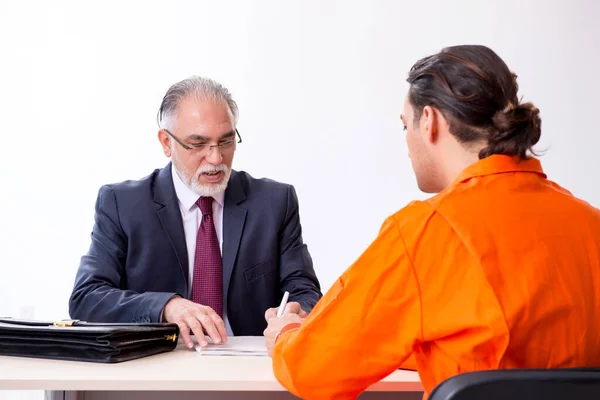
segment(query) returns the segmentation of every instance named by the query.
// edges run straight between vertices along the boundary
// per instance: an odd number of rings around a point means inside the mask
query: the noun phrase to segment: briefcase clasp
[[[57,327],[65,327],[72,326],[79,322],[79,320],[61,320],[63,321],[58,321],[54,322],[54,326]]]
[[[173,335],[165,335],[165,338],[166,340],[175,342],[177,338],[177,335],[175,334],[171,334]]]

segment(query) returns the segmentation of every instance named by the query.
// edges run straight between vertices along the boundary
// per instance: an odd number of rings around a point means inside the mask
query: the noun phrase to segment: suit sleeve
[[[422,339],[422,322],[420,292],[414,269],[399,231],[390,217],[384,224],[377,238],[353,265],[339,278],[316,306],[299,328],[292,329],[282,334],[274,347],[273,366],[276,377],[289,391],[302,398],[354,399],[369,386],[385,377],[398,368],[414,364],[413,349]]]
[[[126,235],[121,226],[120,222],[116,195],[109,186],[103,186],[99,191],[95,207],[95,221],[91,237],[91,245],[87,254],[82,257],[76,276],[74,286],[69,303],[69,311],[71,318],[88,321],[105,322],[158,322],[163,308],[166,303],[176,293],[163,293],[151,292],[139,293],[125,289],[126,283],[126,263],[128,244]]]
[[[320,289],[320,285],[313,267],[313,263],[307,247],[303,242],[302,235],[302,231],[299,214],[299,207],[297,195],[293,186],[288,186],[286,213],[284,220],[279,236],[281,253],[280,254],[280,279],[282,290],[290,292],[290,296],[289,301],[295,301],[299,303],[306,312],[310,312],[322,295]]]

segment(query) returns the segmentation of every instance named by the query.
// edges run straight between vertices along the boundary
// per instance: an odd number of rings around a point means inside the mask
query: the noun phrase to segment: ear
[[[421,131],[424,137],[429,143],[434,144],[438,139],[438,126],[439,120],[438,115],[435,109],[430,106],[426,106],[423,110],[420,123],[421,125]]]
[[[158,136],[159,142],[160,142],[163,149],[163,153],[164,153],[166,157],[171,157],[171,144],[169,135],[163,130],[161,128],[158,132]]]

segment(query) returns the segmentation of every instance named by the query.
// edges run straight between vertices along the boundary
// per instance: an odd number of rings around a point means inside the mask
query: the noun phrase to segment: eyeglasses
[[[211,156],[213,148],[218,147],[221,155],[227,154],[235,148],[236,140],[234,139],[227,140],[214,145],[204,144],[190,144],[188,145],[184,143],[172,133],[166,129],[162,129],[166,132],[180,145],[185,149],[200,154],[204,156]],[[238,138],[237,143],[242,143],[242,138],[237,129],[234,130]]]

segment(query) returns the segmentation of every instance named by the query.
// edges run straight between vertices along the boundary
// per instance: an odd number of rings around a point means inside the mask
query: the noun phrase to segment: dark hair
[[[539,141],[541,134],[541,122],[538,109],[530,102],[521,104],[517,96],[518,89],[517,78],[498,55],[487,47],[478,45],[465,45],[448,47],[437,54],[419,60],[411,69],[407,80],[410,84],[408,99],[415,110],[415,119],[421,118],[423,107],[430,106],[439,110],[449,122],[450,132],[462,143],[483,141],[488,144],[479,153],[480,159],[496,154],[502,154],[527,158],[530,151],[533,155],[532,147]]]

